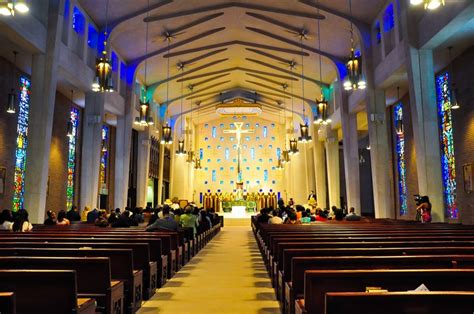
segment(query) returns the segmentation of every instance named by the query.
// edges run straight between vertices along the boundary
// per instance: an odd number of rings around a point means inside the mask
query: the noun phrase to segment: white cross
[[[235,130],[231,129],[223,130],[223,134],[224,133],[236,134],[237,143],[238,159],[238,165],[237,170],[238,178],[238,182],[241,181],[241,135],[244,134],[254,133],[255,131],[252,129],[242,129],[243,125],[243,122],[234,122]]]

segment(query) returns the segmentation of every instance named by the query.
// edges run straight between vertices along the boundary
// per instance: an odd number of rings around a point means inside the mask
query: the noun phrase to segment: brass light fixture
[[[187,157],[186,162],[191,163],[195,162],[194,161],[194,151],[190,150],[187,153]]]
[[[299,152],[298,148],[298,144],[297,139],[293,137],[289,141],[289,148],[288,153],[291,155],[296,154]],[[292,130],[291,131],[292,135],[294,136],[294,124],[293,126],[294,120],[294,106],[293,87],[293,82],[291,79],[291,85],[290,83],[291,89],[291,104],[292,102],[291,126]],[[293,73],[293,71],[295,64],[293,61],[291,64],[291,70]]]
[[[283,152],[282,150],[282,154],[281,161],[283,163],[289,163],[291,161],[290,157],[289,150],[284,150]]]
[[[171,126],[168,125],[167,121],[162,127],[162,131],[161,144],[168,145],[172,144],[172,131]],[[169,85],[170,65],[170,57],[168,57],[167,70],[167,98],[166,103],[165,120],[166,122],[168,108],[169,104]],[[170,46],[170,41],[168,39],[168,54],[169,56],[170,49],[169,44]]]
[[[177,148],[176,153],[178,156],[182,156],[187,154],[186,150],[185,149],[185,143],[184,139],[180,139],[179,141],[178,139],[178,150]]]
[[[7,0],[0,0],[0,15],[5,16],[14,16],[16,11],[23,14],[27,13],[29,11],[29,7],[26,1],[24,0],[9,1]]]
[[[307,32],[304,30],[302,30],[300,35],[301,51],[301,66],[302,88],[302,102],[303,120],[303,124],[300,124],[300,137],[298,138],[298,142],[304,143],[308,143],[312,141],[312,137],[309,134],[309,127],[306,118],[305,110],[305,106],[304,79],[304,60],[303,39],[304,39]]]
[[[172,137],[171,135],[172,131],[171,127],[167,124],[166,124],[164,125],[163,125],[162,129],[161,144],[169,145],[172,144]]]
[[[17,51],[13,51],[14,56],[14,60],[12,77],[12,81],[11,90],[9,94],[8,92],[7,103],[7,108],[6,112],[10,114],[15,114],[16,112],[16,94],[15,87],[16,75],[15,77],[16,71],[16,58],[18,53]]]
[[[284,168],[283,162],[281,158],[279,158],[278,161],[276,168],[278,170],[283,170]]]
[[[294,138],[289,140],[289,154],[292,155],[297,155],[299,153],[298,144],[297,140]]]
[[[201,162],[201,161],[199,157],[196,157],[194,167],[195,170],[200,170],[202,169]]]
[[[363,76],[362,69],[362,59],[360,53],[356,54],[354,46],[353,28],[353,24],[351,19],[350,24],[351,47],[351,51],[347,61],[346,66],[348,72],[344,81],[343,84],[345,90],[349,90],[366,89],[366,82]],[[351,0],[349,0],[349,4],[350,18],[352,19],[352,9]]]
[[[430,10],[434,10],[438,8],[442,5],[443,7],[445,4],[445,0],[410,0],[410,4],[414,6],[421,5],[419,4],[424,4],[424,8]]]
[[[106,3],[106,21],[104,35],[104,47],[102,52],[102,56],[97,58],[96,63],[96,67],[95,76],[94,80],[92,84],[92,91],[97,92],[113,92],[114,88],[112,74],[112,66],[110,60],[108,59],[107,52],[108,26],[108,7],[109,1],[107,0]]]
[[[316,115],[317,115],[314,121],[313,120],[314,124],[322,124],[326,125],[332,121],[328,118],[328,101],[325,99],[322,87],[320,85],[321,93],[320,99],[316,99],[316,111],[317,109]],[[320,26],[320,22],[319,18],[317,22],[318,34],[318,49],[321,50],[321,37]],[[320,53],[319,56],[319,81],[322,82],[322,58]],[[319,13],[319,7],[318,9],[318,15]]]
[[[73,127],[73,123],[70,118],[67,123],[67,136],[69,137],[73,137],[74,135]],[[71,90],[71,107],[73,106],[73,102],[74,92],[75,91]]]
[[[154,125],[154,120],[151,116],[152,111],[151,108],[147,93],[147,66],[148,58],[145,59],[144,74],[144,90],[142,91],[143,95],[142,99],[140,99],[140,104],[139,117],[135,117],[135,124],[140,125],[146,127]],[[145,40],[145,56],[148,55],[148,35],[149,31],[148,27],[148,23],[146,23]],[[149,15],[149,0],[148,2],[147,19]]]

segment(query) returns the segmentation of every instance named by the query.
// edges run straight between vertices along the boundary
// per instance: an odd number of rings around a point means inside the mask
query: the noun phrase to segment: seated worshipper
[[[329,218],[330,219],[340,221],[342,221],[344,217],[344,214],[342,209],[335,207],[337,206],[332,206],[331,208],[331,212]]]
[[[81,217],[79,213],[78,214],[78,210],[77,206],[72,206],[70,210],[66,213],[66,218],[70,221],[80,221],[81,219]]]
[[[141,222],[142,224],[144,221],[143,211],[142,208],[135,208],[133,212],[133,214],[132,218],[136,223],[138,226]]]
[[[173,211],[175,221],[179,224],[180,222],[180,218],[183,213],[181,209],[177,209]]]
[[[297,219],[297,216],[295,211],[291,211],[288,215],[287,219],[285,220],[284,224],[301,224],[301,221]]]
[[[184,213],[180,218],[180,223],[181,227],[189,227],[193,228],[193,234],[196,235],[197,231],[198,223],[197,216],[196,216],[192,214],[194,208],[190,205],[186,205],[185,210],[184,208]]]
[[[322,222],[327,221],[327,219],[324,214],[321,208],[317,208],[316,210],[316,214],[315,217],[316,221],[320,221]]]
[[[210,218],[207,213],[203,208],[199,213],[198,220],[201,232],[207,231],[208,230],[212,227],[212,223]]]
[[[94,221],[95,226],[102,227],[106,227],[110,224],[109,223],[106,217],[106,212],[102,210],[99,212],[98,218]]]
[[[306,212],[308,211],[303,211],[302,214],[302,218],[300,219],[301,223],[310,223],[311,221],[310,213]]]
[[[84,209],[81,214],[81,221],[82,221],[86,222],[87,220],[87,216],[90,211],[90,208],[87,206],[85,206]]]
[[[161,211],[161,209],[162,208],[158,207],[154,209],[153,212],[149,218],[149,220],[147,226],[149,226],[153,224],[158,218],[159,220],[159,216],[158,216]]]
[[[96,219],[97,219],[99,214],[99,210],[96,208],[95,208],[87,214],[87,222],[90,223],[94,223]]]
[[[260,223],[268,223],[269,219],[271,218],[269,214],[269,212],[267,208],[262,208],[260,211],[260,215],[257,216],[257,222]]]
[[[425,196],[421,197],[421,202],[418,206],[416,210],[417,210],[417,216],[420,216],[422,224],[423,223],[430,223],[432,220],[431,212],[432,206],[431,204],[428,196]]]
[[[109,216],[108,219],[107,218],[109,224],[112,224],[117,221],[119,216],[120,216],[120,209],[118,208],[116,208],[115,211],[112,211]]]
[[[61,225],[68,226],[70,225],[70,221],[66,218],[66,212],[63,210],[62,210],[58,213],[57,220],[57,225]]]
[[[111,224],[111,227],[116,228],[129,228],[131,225],[132,221],[130,218],[131,213],[127,210],[125,210],[118,218],[115,222]]]
[[[347,221],[360,221],[361,219],[361,217],[355,213],[355,211],[354,207],[350,207],[349,212],[346,216],[345,219]]]
[[[152,231],[163,230],[177,231],[178,229],[178,223],[171,217],[170,216],[170,207],[167,205],[165,205],[162,210],[163,217],[156,220],[153,224],[149,225],[146,229],[146,231]]]
[[[4,209],[0,215],[0,230],[3,230],[12,231],[13,225],[13,216],[11,211],[7,209]]]
[[[278,212],[275,210],[273,210],[272,215],[272,216],[268,221],[269,224],[283,224],[283,220],[282,218],[278,216]]]
[[[57,223],[56,217],[56,213],[54,211],[48,210],[46,213],[47,217],[44,222],[44,225],[56,225]]]
[[[299,219],[300,221],[303,216],[303,212],[304,214],[305,210],[304,206],[300,205],[296,205],[296,211],[298,221]]]
[[[13,224],[12,229],[15,232],[28,232],[32,230],[33,228],[32,224],[29,222],[28,217],[28,212],[24,209],[19,209],[14,215],[14,220]]]

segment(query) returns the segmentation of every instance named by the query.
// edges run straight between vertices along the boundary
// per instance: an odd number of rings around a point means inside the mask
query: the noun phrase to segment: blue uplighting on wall
[[[126,80],[127,71],[126,64],[124,62],[120,62],[120,78],[122,81]],[[147,97],[146,95],[147,99],[149,99],[151,98],[148,98],[148,94]]]
[[[97,48],[98,40],[98,33],[94,26],[91,24],[89,24],[88,27],[88,46],[93,49],[95,49]]]
[[[73,10],[72,27],[75,32],[81,35],[83,35],[85,30],[85,18],[81,11],[76,7],[75,6]]]
[[[112,71],[115,72],[117,72],[118,68],[118,59],[117,54],[113,51],[112,50],[111,59]]]
[[[384,32],[390,32],[394,27],[395,22],[394,19],[394,10],[393,3],[390,3],[387,7],[383,15],[383,24]]]

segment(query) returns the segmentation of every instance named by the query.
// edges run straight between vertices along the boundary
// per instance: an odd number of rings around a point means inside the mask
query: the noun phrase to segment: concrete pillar
[[[163,202],[163,184],[164,164],[164,160],[165,146],[164,144],[160,144],[159,153],[159,169],[158,188],[158,204],[162,204]]]
[[[57,0],[49,2],[47,33],[46,54],[33,55],[31,85],[31,99],[29,117],[29,128],[28,139],[29,143],[27,151],[25,181],[25,191],[24,206],[29,212],[31,221],[35,223],[39,223],[44,221],[47,191],[50,150],[54,111],[57,79],[57,72],[62,26],[62,19],[60,15],[62,5],[62,1]]]
[[[419,189],[420,195],[428,195],[432,204],[432,211],[433,221],[445,221],[443,190],[439,137],[439,132],[436,94],[435,85],[435,75],[433,65],[433,52],[430,50],[419,50],[413,47],[408,47],[407,50],[409,89],[414,135],[416,156],[417,156],[417,170]]]
[[[127,89],[126,103],[124,115],[118,116],[117,120],[116,135],[115,169],[115,178],[114,185],[115,189],[114,198],[114,203],[113,208],[119,208],[123,209],[127,206],[130,160],[131,141],[133,125],[133,115],[132,108],[134,108],[136,97],[130,85]]]
[[[314,172],[316,185],[315,194],[316,192],[317,202],[318,206],[322,208],[327,208],[328,205],[327,200],[326,170],[326,166],[325,151],[324,142],[320,138],[319,133],[316,127],[313,130],[313,145],[314,167]]]
[[[148,175],[149,170],[150,148],[151,145],[150,132],[149,128],[147,128],[143,131],[139,132],[138,137],[138,147],[137,158],[138,162],[137,169],[137,207],[146,207],[146,198],[148,183],[149,176]]]
[[[348,99],[347,95],[341,95],[340,99],[342,99],[341,106],[341,117],[343,136],[344,167],[346,184],[347,204],[347,208],[354,207],[357,214],[361,214],[360,187],[359,154],[358,147],[357,118],[355,113],[351,113],[349,109]],[[342,88],[338,89],[342,92]]]
[[[80,208],[82,211],[86,205],[92,209],[98,206],[98,186],[99,178],[100,158],[102,143],[102,129],[105,112],[104,108],[105,102],[105,93],[86,92],[85,103],[82,146],[81,163],[81,177]]]
[[[339,159],[339,145],[336,132],[332,130],[327,130],[326,151],[327,177],[328,186],[329,192],[329,206],[335,206],[340,207],[340,182]]]
[[[369,129],[370,151],[373,186],[375,214],[375,218],[395,218],[393,188],[393,172],[390,161],[392,157],[389,133],[389,118],[386,113],[385,94],[383,90],[379,90],[367,89],[367,109]]]

